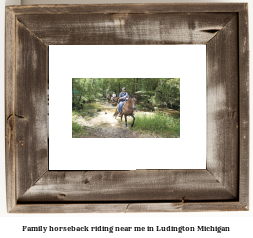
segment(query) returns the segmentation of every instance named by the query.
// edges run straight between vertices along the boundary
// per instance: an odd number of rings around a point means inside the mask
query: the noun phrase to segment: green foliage
[[[85,111],[89,110],[92,111],[97,109],[98,108],[95,103],[91,104],[84,104],[83,107],[84,112]]]
[[[149,95],[150,96],[155,94],[155,92],[153,91],[149,91],[141,90],[143,91],[139,91],[135,92],[135,94],[142,95]]]
[[[85,127],[80,125],[72,120],[72,138],[78,138],[89,133],[89,132],[86,131]]]
[[[90,78],[73,78],[72,81],[72,102],[81,104],[82,102],[86,102],[90,101],[95,100],[102,97],[103,95],[100,79]]]
[[[114,91],[118,97],[118,94],[122,91],[122,87],[126,87],[126,91],[127,91],[129,95],[136,95],[139,103],[140,102],[150,103],[157,106],[164,103],[172,107],[173,103],[177,102],[180,106],[180,78],[72,78],[72,101],[73,105],[83,106],[86,102],[98,100],[107,96],[109,92],[111,96]]]
[[[141,115],[137,115],[136,118],[135,123],[133,128],[132,126],[132,130],[138,130],[146,132],[154,132],[162,136],[165,136],[169,138],[174,137],[179,137],[180,135],[180,119],[178,118],[174,118],[174,117],[159,113],[149,115],[145,114]]]
[[[76,111],[72,110],[72,118],[75,119],[78,117],[79,113]]]
[[[174,78],[176,79],[164,79],[160,80],[157,88],[156,89],[156,95],[155,100],[157,100],[160,102],[166,102],[170,104],[172,107],[172,104],[178,100],[180,100],[180,79],[178,78]]]
[[[136,107],[137,110],[145,110],[147,108],[142,104],[137,104]]]

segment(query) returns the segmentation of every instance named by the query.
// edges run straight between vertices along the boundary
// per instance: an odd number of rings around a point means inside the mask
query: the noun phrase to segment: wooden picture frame
[[[66,213],[91,212],[168,212],[205,211],[249,211],[249,64],[248,5],[243,3],[201,3],[199,4],[135,4],[89,5],[60,5],[14,6],[6,7],[6,89],[5,93],[6,103],[5,115],[6,129],[6,170],[7,192],[7,211],[13,213],[33,213],[62,212]],[[206,44],[207,66],[207,140],[206,170],[147,170],[125,171],[48,171],[48,127],[47,123],[48,105],[47,93],[48,85],[48,69],[49,45],[72,45],[159,44]]]

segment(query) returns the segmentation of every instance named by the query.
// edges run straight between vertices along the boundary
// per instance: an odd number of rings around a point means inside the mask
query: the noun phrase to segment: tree
[[[72,78],[72,99],[73,103],[78,104],[83,102],[87,102],[100,99],[104,97],[105,98],[108,91],[111,95],[113,91],[118,95],[122,91],[121,87],[126,87],[126,91],[131,95],[136,94],[139,102],[143,102],[150,103],[157,105],[165,103],[171,107],[175,102],[180,100],[180,78]]]

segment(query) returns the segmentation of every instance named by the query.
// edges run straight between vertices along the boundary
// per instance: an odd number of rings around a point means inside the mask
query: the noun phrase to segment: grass
[[[92,117],[97,115],[97,113],[96,113],[98,108],[96,104],[92,103],[94,104],[83,104],[83,109],[79,110],[77,110],[74,108],[73,107],[72,114],[72,138],[81,138],[90,134],[90,133],[85,126],[83,126],[77,123],[78,120],[77,120],[80,116],[84,118],[87,120],[91,119]]]
[[[72,110],[72,117],[77,118],[80,113],[80,112]]]
[[[141,114],[136,114],[135,124],[134,125],[133,130],[140,130],[144,132],[153,132],[160,135],[164,137],[169,137],[167,138],[175,137],[179,138],[180,136],[180,118],[175,118],[171,116],[166,115],[166,114],[159,113],[155,113],[151,115]]]
[[[86,131],[86,128],[73,121],[72,122],[72,138],[78,138],[84,136],[82,135],[86,135],[90,133],[91,132]]]

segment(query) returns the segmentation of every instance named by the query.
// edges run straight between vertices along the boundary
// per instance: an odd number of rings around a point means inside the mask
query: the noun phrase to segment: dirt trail
[[[138,132],[134,132],[129,128],[89,128],[88,126],[87,131],[90,132],[89,135],[85,136],[82,137],[85,138],[159,138],[159,137],[155,135],[151,135],[143,133]]]

